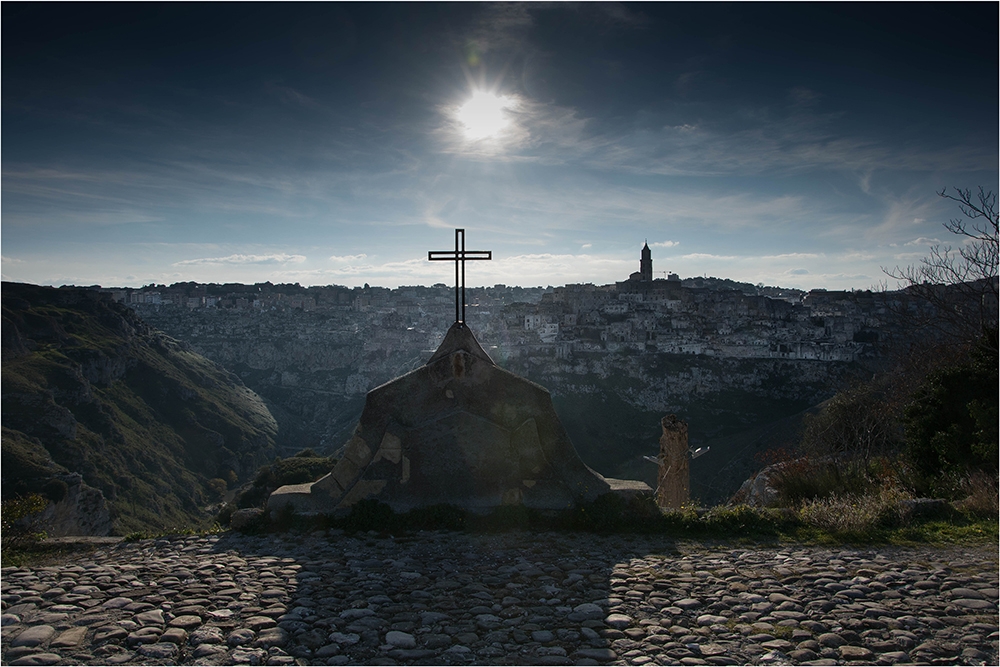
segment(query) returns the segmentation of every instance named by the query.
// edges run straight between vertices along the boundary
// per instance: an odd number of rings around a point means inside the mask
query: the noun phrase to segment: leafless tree
[[[909,323],[929,329],[959,343],[969,344],[986,336],[993,346],[998,345],[995,339],[998,319],[998,229],[997,194],[980,187],[975,195],[970,189],[953,188],[953,193],[944,188],[938,195],[957,203],[962,216],[943,224],[948,231],[962,238],[958,247],[937,245],[931,248],[930,254],[917,265],[904,268],[882,269],[885,274],[902,284],[903,309]]]

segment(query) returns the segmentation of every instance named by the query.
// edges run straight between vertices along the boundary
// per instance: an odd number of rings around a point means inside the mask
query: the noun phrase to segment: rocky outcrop
[[[734,505],[740,504],[752,507],[770,507],[779,499],[779,492],[775,487],[774,478],[786,464],[780,463],[767,466],[745,481],[731,499],[729,504]]]
[[[73,473],[51,478],[66,485],[64,497],[55,502],[49,502],[44,511],[36,517],[37,525],[50,537],[77,536],[107,536],[113,527],[109,508],[102,492],[84,483],[81,474]]]

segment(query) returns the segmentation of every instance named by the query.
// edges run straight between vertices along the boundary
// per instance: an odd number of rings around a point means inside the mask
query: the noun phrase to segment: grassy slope
[[[94,298],[87,290],[45,288],[3,283],[3,495],[38,489],[47,475],[60,468],[81,473],[86,483],[102,490],[111,505],[117,532],[197,525],[207,520],[206,506],[212,501],[204,482],[214,477],[250,478],[258,466],[272,458],[276,425],[263,403],[234,376],[158,332],[150,330],[129,309]]]

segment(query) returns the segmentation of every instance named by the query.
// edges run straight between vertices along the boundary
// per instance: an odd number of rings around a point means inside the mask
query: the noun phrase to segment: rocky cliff
[[[221,488],[250,477],[258,466],[273,458],[277,424],[259,397],[236,376],[169,337],[147,326],[134,312],[94,290],[79,288],[52,288],[5,282],[2,287],[2,424],[2,487],[4,497],[36,491],[49,498],[49,530],[55,534],[93,534],[164,529],[205,523],[211,516]]]

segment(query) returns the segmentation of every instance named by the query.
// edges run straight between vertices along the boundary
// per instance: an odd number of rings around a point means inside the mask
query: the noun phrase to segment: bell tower
[[[640,280],[644,282],[651,282],[653,279],[653,271],[652,266],[651,251],[646,241],[641,251],[640,268]]]

